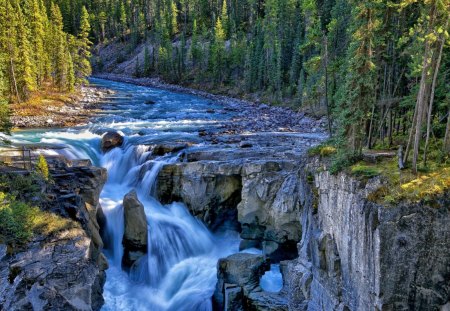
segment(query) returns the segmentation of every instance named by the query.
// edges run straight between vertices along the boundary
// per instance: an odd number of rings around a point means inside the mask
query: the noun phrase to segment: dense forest
[[[8,103],[25,103],[33,94],[45,91],[50,88],[55,88],[62,92],[70,92],[74,90],[76,85],[80,85],[86,82],[86,77],[91,74],[90,56],[91,43],[89,36],[91,30],[89,16],[86,8],[80,6],[77,31],[72,33],[64,31],[63,17],[58,5],[46,0],[4,0],[0,8],[0,131],[9,131],[11,125],[8,121],[9,110]]]
[[[1,8],[0,58],[2,89],[6,99],[21,101],[48,80],[59,88],[70,90],[91,72],[87,62],[91,40],[100,48],[119,41],[127,47],[116,52],[118,65],[138,50],[134,69],[136,77],[159,76],[170,82],[206,86],[212,89],[239,95],[256,93],[261,99],[275,103],[288,102],[291,106],[328,117],[328,129],[338,150],[337,163],[343,164],[360,155],[363,148],[404,146],[403,161],[412,160],[412,167],[415,172],[420,162],[426,165],[428,151],[432,146],[434,158],[445,161],[450,151],[450,79],[449,26],[450,4],[449,0],[361,0],[57,0],[53,2],[38,0],[7,0],[7,5]],[[102,58],[94,55],[91,60],[97,70],[102,71]]]

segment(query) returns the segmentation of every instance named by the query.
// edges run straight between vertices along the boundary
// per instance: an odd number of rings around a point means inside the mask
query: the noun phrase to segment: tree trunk
[[[429,87],[428,78],[428,72],[430,64],[429,61],[429,57],[431,49],[429,40],[427,38],[425,41],[425,46],[423,58],[423,65],[420,84],[419,92],[417,98],[416,104],[417,108],[417,116],[414,138],[413,154],[412,167],[413,173],[417,173],[417,165],[419,153],[420,142],[422,133],[422,129],[423,119],[426,108],[426,102],[427,92]],[[430,20],[428,25],[428,29],[427,33],[429,33],[433,27],[435,18],[435,4],[434,2],[431,8]]]
[[[439,51],[437,59],[434,70],[433,79],[431,87],[431,92],[429,105],[428,110],[427,123],[427,127],[425,147],[423,156],[424,166],[426,166],[427,162],[427,153],[429,145],[430,134],[431,130],[431,125],[433,105],[434,101],[436,84],[439,70],[442,57],[442,55],[445,39],[442,35],[441,37]],[[447,19],[446,25],[444,29],[447,29],[448,25],[448,21]]]
[[[446,153],[450,153],[450,105],[449,103],[447,118],[447,122],[445,134],[443,144],[443,151]]]

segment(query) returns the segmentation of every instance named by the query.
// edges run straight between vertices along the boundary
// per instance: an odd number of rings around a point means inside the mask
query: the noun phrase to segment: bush
[[[338,150],[334,147],[330,145],[326,145],[322,144],[311,148],[308,150],[308,154],[311,156],[315,156],[319,155],[322,157],[327,157],[336,153],[337,151]]]
[[[4,243],[11,244],[20,244],[29,240],[33,234],[32,225],[34,209],[25,203],[15,200],[15,198],[0,191],[0,235]]]
[[[41,185],[42,181],[38,176],[32,175],[28,176],[16,175],[4,175],[0,177],[0,190],[10,194],[19,200],[25,201],[31,198],[41,196]]]

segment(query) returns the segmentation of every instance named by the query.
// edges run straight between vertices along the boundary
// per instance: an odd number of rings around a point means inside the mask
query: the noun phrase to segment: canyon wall
[[[304,157],[302,161],[289,157],[271,158],[247,161],[228,156],[224,157],[203,154],[192,161],[165,166],[160,174],[158,182],[158,195],[164,201],[180,200],[186,203],[191,212],[214,229],[226,223],[232,223],[241,229],[241,248],[258,247],[274,262],[282,260],[281,265],[285,286],[274,301],[273,294],[265,293],[258,287],[240,296],[243,310],[448,310],[450,299],[450,201],[448,193],[433,203],[399,204],[395,206],[383,206],[369,201],[366,197],[380,186],[381,181],[377,178],[364,182],[344,173],[332,176],[321,161]],[[235,284],[215,290],[227,301],[226,290],[236,296]],[[220,271],[218,284],[227,284],[221,277],[229,272]]]

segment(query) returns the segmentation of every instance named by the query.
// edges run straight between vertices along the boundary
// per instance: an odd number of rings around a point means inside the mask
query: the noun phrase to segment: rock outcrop
[[[214,296],[214,304],[216,309],[229,311],[234,310],[244,310],[245,299],[248,295],[259,287],[259,281],[261,276],[270,268],[270,264],[263,255],[259,255],[242,253],[238,253],[223,259],[220,259],[217,266],[218,270],[218,280]]]
[[[381,185],[377,178],[364,182],[343,173],[336,176],[330,174],[321,161],[305,158],[301,163],[288,155],[269,158],[263,149],[253,147],[236,150],[232,153],[224,148],[186,151],[185,162],[166,166],[160,173],[157,192],[162,201],[180,200],[186,203],[190,211],[213,229],[233,221],[241,230],[241,248],[258,247],[274,261],[296,258],[283,263],[284,288],[280,294],[270,294],[263,291],[251,291],[244,296],[241,289],[224,280],[220,290],[229,296],[230,308],[240,310],[232,302],[244,299],[247,310],[279,310],[286,310],[286,302],[291,310],[445,310],[450,300],[450,242],[450,231],[447,225],[450,220],[450,200],[448,192],[435,204],[419,203],[412,204],[404,203],[394,206],[383,206],[369,201],[367,197]]]
[[[57,165],[52,165],[51,172],[55,185],[52,195],[54,199],[49,202],[49,207],[51,211],[75,221],[75,225],[48,237],[38,236],[21,250],[14,253],[5,253],[5,247],[0,246],[0,310],[99,310],[103,304],[102,292],[105,279],[105,271],[108,266],[106,259],[101,252],[103,245],[100,235],[96,215],[99,208],[99,194],[106,180],[106,170],[99,168],[86,166],[78,167],[71,167],[60,161]]]
[[[118,147],[122,146],[124,140],[123,136],[118,133],[119,132],[111,131],[107,131],[102,137],[101,144],[101,148],[103,152],[107,152],[116,147]]]
[[[124,213],[124,233],[123,240],[124,252],[123,261],[124,265],[129,267],[133,265],[134,262],[147,253],[148,237],[147,221],[144,209],[144,207],[137,197],[136,191],[133,190],[125,196],[123,201]]]
[[[313,165],[310,170],[315,175],[313,186],[303,182],[304,192],[316,199],[304,206],[301,214],[302,228],[302,238],[299,244],[299,258],[288,263],[284,275],[289,298],[289,310],[445,310],[450,300],[450,231],[447,224],[450,220],[450,199],[448,193],[432,205],[425,203],[403,203],[396,206],[382,206],[367,200],[367,196],[379,186],[378,180],[374,179],[366,183],[351,177],[344,173],[334,176],[325,170],[317,170],[317,165]]]

